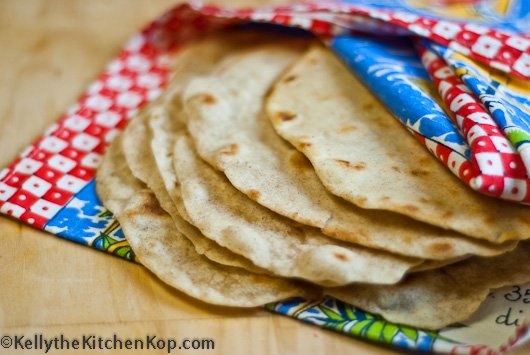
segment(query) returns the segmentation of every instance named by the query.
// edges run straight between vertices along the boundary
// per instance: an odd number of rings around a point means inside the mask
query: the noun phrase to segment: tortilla
[[[275,55],[266,47],[258,50],[232,55],[214,67],[209,75],[193,79],[185,90],[183,99],[189,129],[200,156],[227,176],[231,184],[253,200],[277,213],[301,223],[319,228],[326,235],[371,248],[384,250],[398,254],[429,259],[448,260],[474,254],[485,256],[497,255],[513,249],[517,243],[511,242],[497,245],[466,237],[456,232],[443,230],[392,212],[367,210],[355,206],[329,193],[322,184],[307,158],[277,135],[263,111],[265,96],[278,73],[270,64]],[[171,130],[167,127],[159,131],[161,135]],[[153,148],[160,145],[159,141]]]
[[[295,296],[314,297],[320,293],[316,288],[289,280],[254,274],[239,268],[220,265],[197,253],[191,243],[178,231],[172,219],[159,205],[153,193],[145,188],[141,182],[134,180],[131,172],[123,163],[125,159],[121,150],[120,138],[110,146],[101,164],[106,168],[98,170],[98,191],[107,192],[99,195],[106,207],[123,205],[113,201],[127,201],[121,211],[111,210],[116,216],[131,247],[140,261],[164,282],[191,296],[212,304],[241,307],[253,307]]]
[[[129,169],[121,151],[122,135],[118,135],[113,142],[108,148],[98,168],[95,179],[96,181],[96,193],[103,203],[106,208],[113,212],[115,216],[120,215],[132,195],[138,190],[145,188],[145,185],[132,176],[132,174],[123,174],[122,171],[128,171]]]
[[[133,196],[119,219],[127,239],[140,261],[164,282],[195,298],[208,303],[227,306],[244,307],[253,307],[295,296],[299,296],[311,298],[318,294],[311,287],[289,280],[254,274],[239,268],[225,266],[212,262],[207,258],[196,253],[192,244],[176,228],[171,217],[161,208],[153,194],[148,191],[144,190]]]
[[[125,158],[131,171],[134,176],[145,183],[154,192],[162,207],[172,217],[177,229],[191,241],[195,247],[197,253],[203,254],[211,260],[219,263],[225,265],[240,267],[246,270],[262,273],[265,272],[254,265],[248,260],[220,246],[211,240],[203,236],[199,230],[184,220],[179,213],[164,185],[162,178],[150,149],[150,137],[146,121],[151,117],[158,114],[151,111],[156,110],[156,102],[154,106],[146,108],[142,115],[138,117],[128,125],[123,135],[122,146]]]
[[[392,117],[360,81],[329,51],[319,46],[315,46],[278,80],[267,101],[267,112],[277,132],[308,157],[323,184],[330,192],[366,209],[381,209],[396,212],[433,225],[454,230],[469,236],[497,243],[506,241],[530,238],[530,208],[488,197],[471,190],[450,173],[448,169],[430,155],[427,150]]]
[[[528,262],[530,254],[530,243],[522,242],[515,250],[500,256],[489,258],[480,258],[476,257],[439,269],[408,275],[400,284],[388,286],[353,285],[338,289],[330,289],[325,291],[330,295],[370,312],[382,315],[386,319],[392,322],[406,324],[421,328],[440,329],[454,323],[466,320],[478,309],[480,305],[487,297],[491,289],[530,282],[530,266]]]
[[[314,228],[306,227],[280,216],[252,201],[232,186],[224,175],[216,171],[198,157],[187,134],[178,133],[174,153],[175,170],[179,181],[183,202],[189,216],[204,235],[230,250],[251,260],[254,264],[279,276],[300,278],[322,285],[343,285],[355,282],[389,284],[398,282],[409,269],[421,263],[421,259],[406,258],[358,247],[330,239]]]

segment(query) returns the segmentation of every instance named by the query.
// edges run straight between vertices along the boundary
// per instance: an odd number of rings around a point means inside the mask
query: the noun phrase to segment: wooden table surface
[[[122,337],[136,337],[154,334],[160,337],[191,338],[213,338],[216,350],[203,353],[236,354],[344,353],[378,354],[392,352],[367,343],[315,327],[259,309],[243,310],[214,307],[196,301],[167,287],[143,267],[28,227],[11,219],[0,217],[0,335],[42,333],[47,336],[62,334],[72,337],[90,333],[107,337],[115,333]],[[1,0],[0,5],[0,159],[0,167],[6,166],[68,108],[118,51],[130,35],[174,3],[166,0]],[[269,1],[217,1],[224,5],[265,4]]]
[[[226,309],[203,304],[167,287],[143,267],[86,247],[78,245],[28,227],[11,219],[0,217],[0,335],[41,333],[47,336],[65,335],[70,337],[93,334],[109,337],[116,333],[121,337],[137,337],[153,334],[160,337],[189,338],[213,338],[216,350],[203,353],[236,354],[346,353],[359,354],[389,354],[393,351],[315,327],[259,309],[248,310]],[[0,162],[0,167],[6,166],[69,107],[118,51],[128,37],[143,25],[172,5],[169,0],[0,0]],[[215,3],[234,6],[271,3],[267,1],[224,0]]]

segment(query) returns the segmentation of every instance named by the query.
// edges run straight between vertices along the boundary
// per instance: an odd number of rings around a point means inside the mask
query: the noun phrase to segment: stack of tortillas
[[[97,195],[117,217],[130,244],[140,261],[163,281],[192,296],[209,303],[232,306],[251,307],[295,296],[315,298],[328,294],[392,321],[427,328],[438,328],[467,319],[478,307],[492,288],[530,281],[530,243],[517,241],[530,238],[530,208],[486,197],[470,190],[437,161],[372,95],[334,54],[312,38],[230,31],[200,41],[179,52],[174,59],[174,77],[164,94],[132,120],[123,135],[111,144],[97,174]]]

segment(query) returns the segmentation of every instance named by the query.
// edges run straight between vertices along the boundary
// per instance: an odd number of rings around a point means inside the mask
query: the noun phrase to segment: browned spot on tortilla
[[[290,75],[284,79],[284,82],[290,82],[297,79],[297,76],[295,75]]]
[[[366,168],[366,163],[364,162],[359,162],[353,163],[349,161],[340,159],[335,159],[336,163],[337,162],[344,167],[353,169],[358,170],[362,170]]]
[[[484,222],[488,225],[493,225],[495,221],[495,217],[494,217],[490,215],[484,218]]]
[[[367,200],[367,198],[365,197],[356,197],[355,200],[356,204],[362,207],[366,204]]]
[[[409,172],[414,176],[426,176],[430,174],[430,172],[426,170],[418,169],[413,169]]]
[[[265,94],[264,98],[266,99],[270,98],[275,91],[275,87],[274,85],[270,87],[269,87],[266,93]]]
[[[336,225],[332,223],[327,225],[322,229],[325,234],[344,241],[356,243],[360,243],[365,242],[368,238],[366,231],[360,228],[357,228],[353,230],[350,228],[341,228]]]
[[[259,191],[252,189],[248,191],[247,194],[252,200],[256,201],[260,198],[260,194],[261,195]]]
[[[356,170],[361,170],[365,169],[366,165],[366,163],[364,162],[359,162],[354,164],[353,163],[353,168]]]
[[[136,211],[136,213],[144,216],[151,215],[157,215],[161,216],[166,215],[166,212],[161,208],[159,203],[152,193],[144,190],[142,193],[143,196],[141,208],[140,210]]]
[[[347,125],[349,126],[345,126],[339,129],[339,134],[349,133],[354,131],[358,129],[358,127],[354,125]]]
[[[401,169],[400,168],[396,166],[392,166],[391,169],[399,173],[401,172]]]
[[[296,118],[296,114],[288,112],[277,112],[274,117],[274,120],[284,122],[290,121]]]
[[[45,37],[41,37],[41,39],[35,43],[33,47],[34,51],[40,51],[48,47],[49,43],[49,38]]]
[[[415,240],[414,236],[411,236],[410,234],[406,234],[402,236],[403,240],[404,243],[408,245],[412,245]]]
[[[388,196],[382,196],[381,199],[382,201],[386,201],[392,199]]]
[[[312,166],[310,162],[305,155],[302,154],[297,151],[295,151],[291,156],[289,160],[289,161],[293,166],[294,167],[300,170],[310,169],[313,167]]]
[[[225,146],[220,149],[220,154],[225,155],[236,155],[239,151],[239,146],[236,144],[231,144],[226,146]]]
[[[447,255],[447,254],[453,250],[453,246],[450,244],[446,242],[436,242],[431,245],[430,246],[431,251],[432,251],[437,254]]]
[[[300,150],[305,150],[311,147],[312,145],[311,143],[307,142],[299,141],[301,142],[296,143],[296,147]]]
[[[352,167],[352,163],[346,160],[339,159],[335,159],[336,163],[337,162],[344,167],[348,168]]]
[[[403,208],[403,210],[407,212],[414,213],[419,211],[419,208],[417,206],[411,205],[405,205],[401,207]]]
[[[200,99],[202,103],[207,104],[215,104],[217,101],[216,97],[212,95],[208,94],[203,94]]]
[[[316,58],[310,57],[308,60],[309,64],[310,64],[314,65],[318,63],[318,60]]]
[[[345,255],[341,253],[336,252],[336,253],[333,254],[336,258],[342,261],[349,261],[349,258]]]
[[[374,109],[374,107],[375,107],[373,103],[367,103],[362,106],[362,110],[366,111],[370,111]]]
[[[448,219],[452,217],[453,216],[453,212],[451,211],[446,211],[442,214],[442,218],[444,219]]]

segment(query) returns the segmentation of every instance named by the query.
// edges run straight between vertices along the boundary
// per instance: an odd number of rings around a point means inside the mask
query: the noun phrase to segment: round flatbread
[[[488,197],[471,190],[454,176],[439,162],[395,119],[385,109],[359,80],[329,51],[319,46],[315,46],[279,79],[267,101],[267,112],[276,131],[309,158],[322,183],[330,192],[366,209],[377,209],[396,212],[433,225],[454,230],[469,236],[497,243],[530,238],[530,208]]]
[[[439,269],[408,275],[400,284],[388,286],[353,285],[342,288],[327,290],[328,294],[370,312],[382,315],[385,319],[397,323],[406,324],[421,328],[440,329],[449,325],[466,320],[478,309],[480,305],[487,297],[491,289],[530,282],[530,264],[528,260],[530,253],[530,244],[522,241],[515,250],[500,256],[489,258],[480,258],[476,257]]]

